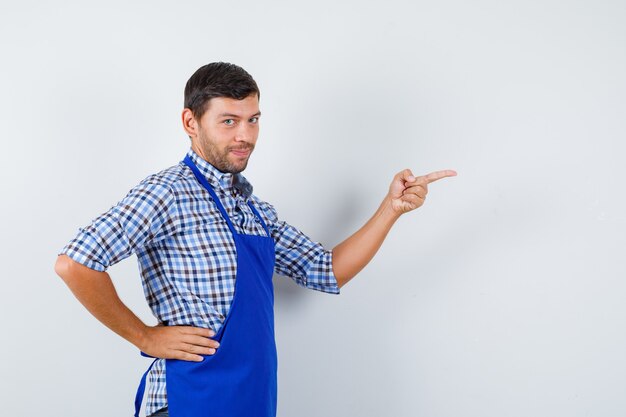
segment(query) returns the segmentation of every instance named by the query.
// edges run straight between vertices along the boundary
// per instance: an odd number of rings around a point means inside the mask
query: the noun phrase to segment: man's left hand
[[[438,171],[422,176],[415,177],[409,169],[405,169],[394,176],[394,178],[390,186],[388,196],[391,202],[392,209],[399,215],[406,213],[419,207],[424,203],[428,190],[428,184],[443,178],[455,176],[458,174],[453,170],[446,170]]]

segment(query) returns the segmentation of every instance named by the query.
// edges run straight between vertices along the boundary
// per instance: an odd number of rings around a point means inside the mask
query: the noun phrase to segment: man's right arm
[[[187,326],[147,326],[121,301],[107,272],[102,272],[91,269],[73,260],[66,255],[62,254],[57,259],[55,266],[55,271],[64,281],[79,301],[103,324],[150,356],[162,358],[180,359],[190,361],[203,361],[202,355],[213,355],[220,343],[208,338],[213,336],[214,332],[209,329]]]
[[[135,187],[119,202],[109,210],[96,218],[62,249],[54,268],[81,303],[102,323],[149,355],[156,357],[189,360],[202,360],[201,354],[213,354],[218,342],[208,339],[213,330],[186,326],[147,326],[129,309],[120,300],[109,275],[105,272],[107,268],[145,247],[177,232],[177,203],[175,195],[169,186],[157,182],[145,181]]]

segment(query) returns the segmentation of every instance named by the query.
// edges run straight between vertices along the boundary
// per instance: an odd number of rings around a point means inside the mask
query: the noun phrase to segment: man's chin
[[[244,159],[238,158],[234,161],[230,161],[230,166],[231,170],[228,172],[235,173],[233,174],[239,173],[245,170],[248,164],[249,158],[250,157],[248,157]]]
[[[244,171],[246,168],[248,163],[248,159],[243,163],[230,163],[226,170],[222,171],[225,172],[231,173],[233,174],[237,174]]]

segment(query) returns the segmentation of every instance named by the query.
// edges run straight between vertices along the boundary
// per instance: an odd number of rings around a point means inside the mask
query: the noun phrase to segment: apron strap
[[[225,209],[221,203],[215,192],[209,183],[206,178],[199,170],[195,164],[192,160],[188,154],[183,161],[193,172],[197,179],[211,195],[220,212],[227,223],[233,235],[238,235]]]
[[[238,235],[226,211],[211,185],[209,183],[204,175],[199,170],[189,155],[186,155],[183,161],[192,171],[197,179],[211,195],[216,205],[229,227],[233,235]],[[268,227],[250,200],[249,199],[248,205],[252,210],[254,214],[260,221],[268,237],[271,237]]]

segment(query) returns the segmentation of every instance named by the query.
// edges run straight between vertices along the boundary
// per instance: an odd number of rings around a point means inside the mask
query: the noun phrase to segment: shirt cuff
[[[101,272],[106,271],[108,265],[96,259],[94,255],[102,251],[102,250],[96,239],[90,234],[81,229],[77,236],[68,243],[61,251],[58,255],[64,254],[73,260],[91,269]]]
[[[332,251],[328,250],[325,250],[316,263],[312,267],[306,278],[306,287],[312,289],[331,294],[340,294],[340,289],[338,286],[337,280],[334,274],[332,266]]]

